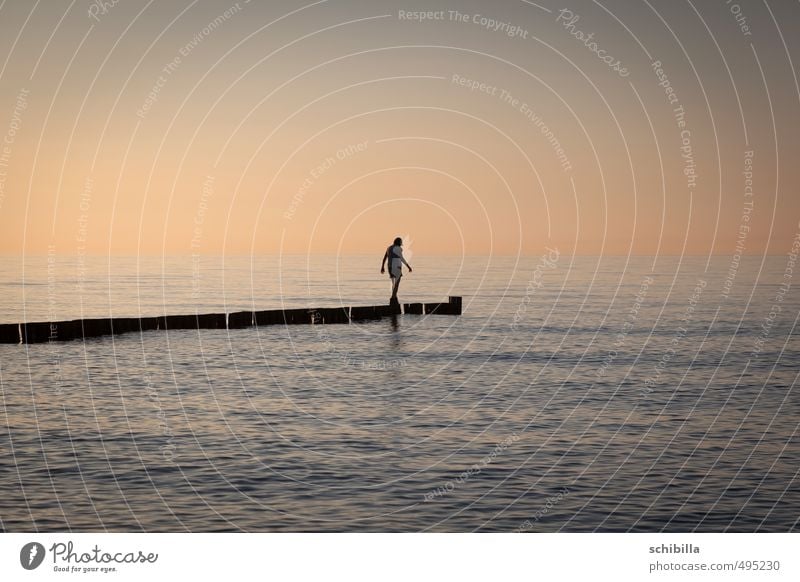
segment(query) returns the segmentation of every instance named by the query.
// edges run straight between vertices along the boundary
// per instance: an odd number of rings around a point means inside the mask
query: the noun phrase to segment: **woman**
[[[403,256],[402,247],[402,239],[398,237],[394,240],[393,244],[388,247],[383,258],[381,268],[381,274],[385,274],[385,265],[388,258],[389,262],[389,275],[393,284],[391,303],[397,302],[397,293],[402,275],[402,265],[405,264],[411,273],[413,269]]]

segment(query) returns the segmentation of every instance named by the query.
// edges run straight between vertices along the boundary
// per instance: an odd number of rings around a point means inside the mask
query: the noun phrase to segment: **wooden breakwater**
[[[378,306],[363,306],[324,308],[305,308],[208,314],[84,319],[52,322],[37,322],[13,324],[0,324],[0,343],[24,344],[74,340],[136,332],[167,330],[236,329],[254,326],[309,324],[347,324],[354,322],[374,320],[403,314],[462,315],[462,297],[451,296],[447,303],[407,303],[402,306],[398,303]]]

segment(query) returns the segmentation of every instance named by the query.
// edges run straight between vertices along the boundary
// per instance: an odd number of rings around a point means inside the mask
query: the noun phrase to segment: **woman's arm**
[[[388,248],[383,257],[381,267],[381,274],[385,273],[385,264],[387,260],[388,256]]]
[[[413,270],[410,264],[405,259],[403,254],[402,247],[399,250],[399,258],[401,259],[402,263],[406,265],[408,267],[409,271],[409,272],[413,272]]]

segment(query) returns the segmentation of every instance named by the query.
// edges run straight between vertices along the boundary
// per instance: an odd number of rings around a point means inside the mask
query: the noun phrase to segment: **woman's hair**
[[[399,237],[398,237],[394,239],[394,245],[402,245],[402,239]]]

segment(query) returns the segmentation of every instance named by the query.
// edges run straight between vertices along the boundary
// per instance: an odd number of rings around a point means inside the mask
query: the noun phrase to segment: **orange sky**
[[[800,222],[798,151],[800,95],[789,59],[798,63],[798,5],[747,6],[746,20],[737,20],[723,2],[693,10],[689,5],[574,2],[568,15],[556,4],[461,2],[400,6],[395,2],[320,2],[302,9],[299,3],[202,2],[148,3],[129,0],[101,9],[95,4],[49,3],[34,10],[29,2],[7,1],[0,10],[0,171],[0,250],[3,254],[64,253],[331,253],[378,252],[396,235],[412,236],[418,254],[539,254],[546,244],[579,254],[732,254],[739,239],[748,253],[786,253]],[[751,183],[745,183],[745,152],[752,152]],[[434,12],[422,22],[406,14],[422,9]]]

